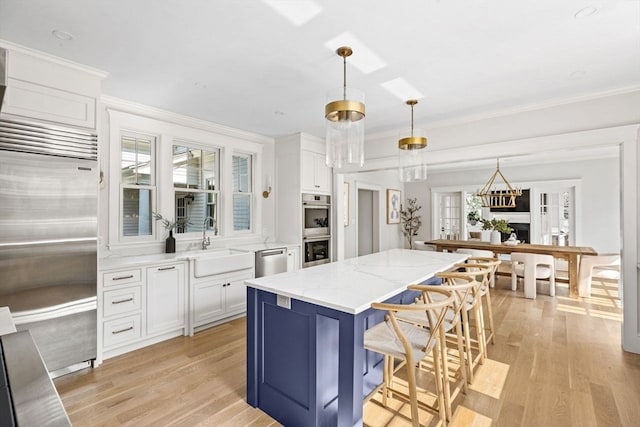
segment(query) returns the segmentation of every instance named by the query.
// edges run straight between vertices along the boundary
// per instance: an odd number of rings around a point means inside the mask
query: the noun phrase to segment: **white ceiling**
[[[367,132],[379,132],[408,126],[410,114],[404,100],[389,93],[382,85],[400,77],[413,86],[421,101],[415,108],[415,123],[428,123],[580,96],[640,87],[640,0],[603,0],[599,1],[555,0],[516,1],[510,0],[403,0],[398,2],[362,0],[189,0],[0,0],[0,38],[109,72],[102,86],[105,94],[264,135],[277,136],[301,131],[320,136],[324,134],[324,107],[326,90],[342,86],[342,60],[333,51],[350,36],[369,48],[386,66],[365,74],[355,67],[366,49],[355,47],[347,66],[347,86],[361,89],[366,93]],[[294,23],[269,6],[311,6],[311,14]],[[579,19],[574,16],[585,7],[596,7],[596,14]],[[72,34],[72,40],[62,40],[51,34],[56,29]]]

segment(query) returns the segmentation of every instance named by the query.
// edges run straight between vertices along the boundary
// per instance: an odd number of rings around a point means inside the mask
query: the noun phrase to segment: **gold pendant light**
[[[518,187],[514,188],[503,175],[499,167],[499,159],[497,159],[497,165],[496,170],[482,189],[478,193],[478,195],[481,199],[483,207],[496,208],[512,208],[516,206],[516,197],[522,196],[522,189]],[[502,179],[503,183],[496,182],[496,178]]]
[[[356,165],[362,167],[364,163],[364,120],[365,114],[364,95],[360,90],[346,87],[346,58],[353,54],[351,47],[341,47],[336,50],[337,55],[343,58],[343,84],[342,88],[330,91],[328,95],[328,102],[325,107],[326,129],[326,163],[328,167],[340,168],[347,165]]]
[[[402,182],[423,181],[427,180],[427,166],[425,157],[427,142],[427,138],[423,136],[423,130],[414,130],[414,117],[413,113],[414,107],[419,101],[412,99],[405,102],[411,107],[411,132],[410,136],[399,139],[398,143],[399,153],[399,177]]]

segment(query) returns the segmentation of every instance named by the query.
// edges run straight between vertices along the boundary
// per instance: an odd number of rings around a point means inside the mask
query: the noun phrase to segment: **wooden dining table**
[[[492,251],[495,254],[509,254],[513,252],[520,252],[552,255],[555,258],[567,260],[568,264],[569,283],[570,297],[578,298],[578,288],[580,256],[585,255],[597,255],[597,253],[592,247],[576,246],[562,246],[535,244],[526,244],[508,245],[503,243],[497,244],[476,240],[454,240],[438,239],[424,242],[427,244],[435,246],[436,251],[448,251],[453,252],[459,249],[472,249]]]

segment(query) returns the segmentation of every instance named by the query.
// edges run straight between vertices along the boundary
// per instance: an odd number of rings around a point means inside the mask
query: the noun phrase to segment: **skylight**
[[[381,86],[401,100],[405,101],[408,99],[420,99],[425,96],[403,78],[400,77],[380,84]]]
[[[349,32],[345,32],[324,43],[326,47],[335,52],[336,49],[341,46],[349,46],[353,51],[353,55],[348,58],[349,65],[352,65],[363,73],[368,74],[385,67],[387,64],[374,52],[370,49],[361,41]]]
[[[302,26],[324,10],[313,0],[263,0],[263,2],[279,14],[296,26]]]

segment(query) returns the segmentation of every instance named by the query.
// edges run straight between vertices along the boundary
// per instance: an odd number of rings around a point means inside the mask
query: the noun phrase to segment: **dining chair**
[[[590,255],[582,255],[580,259],[578,290],[580,297],[589,297],[591,294],[591,289],[593,277],[593,269],[597,267],[612,267],[620,265],[620,253],[614,253],[612,254]]]
[[[387,406],[387,399],[390,392],[408,400],[410,404],[412,425],[416,427],[420,425],[418,407],[423,407],[438,413],[443,425],[446,425],[446,415],[442,368],[441,364],[444,335],[442,329],[447,311],[454,303],[453,292],[442,287],[427,291],[440,296],[425,304],[406,304],[372,303],[371,308],[387,312],[384,321],[366,330],[364,334],[364,348],[384,355],[383,382],[375,391],[382,389],[383,406]],[[430,354],[433,361],[433,374],[436,390],[437,408],[418,399],[418,389],[416,381],[416,375],[419,363]],[[398,313],[422,312],[429,328],[398,320]],[[408,394],[393,385],[400,379],[394,374],[405,366]],[[396,366],[395,360],[401,361]]]
[[[548,279],[550,284],[550,296],[555,296],[555,264],[553,256],[533,253],[523,253],[513,252],[511,255],[511,268],[512,290],[516,291],[517,285],[518,277],[523,277],[524,281],[524,294],[525,298],[536,299],[536,283],[537,279]]]

